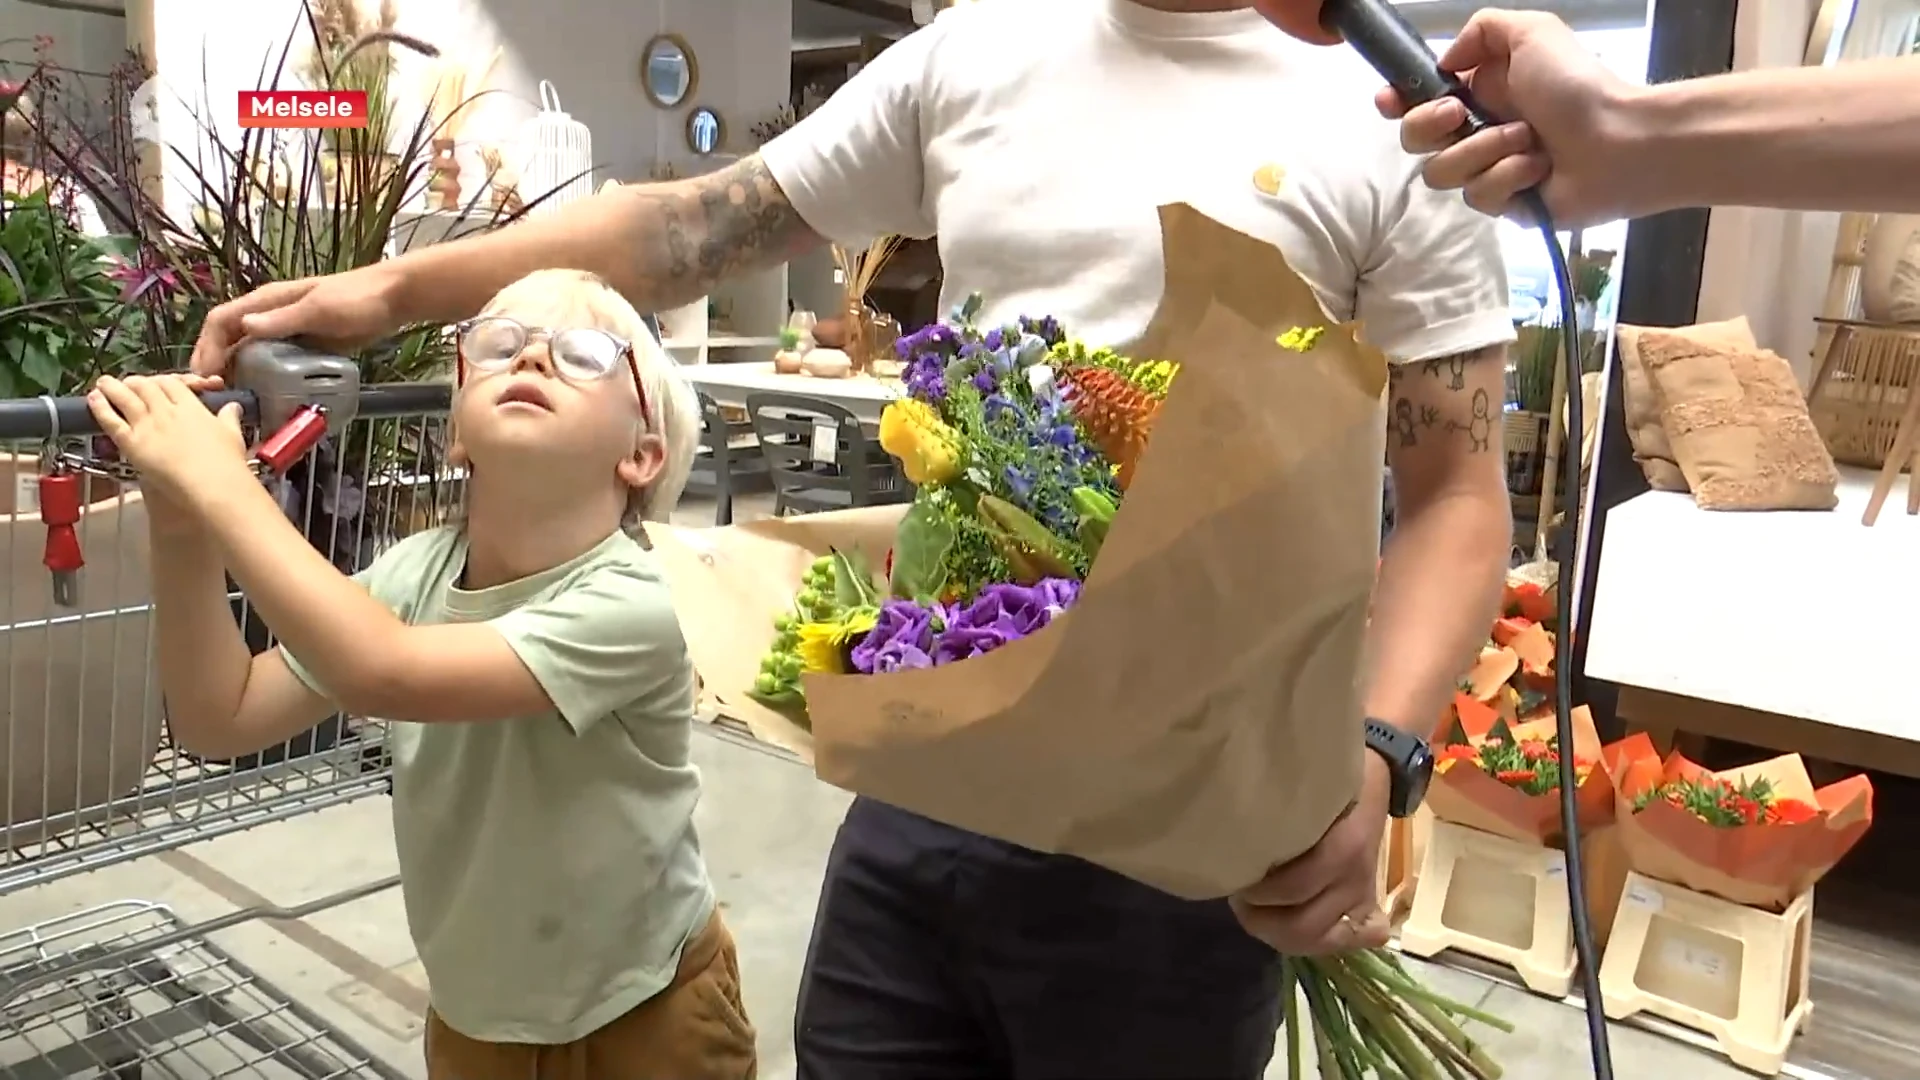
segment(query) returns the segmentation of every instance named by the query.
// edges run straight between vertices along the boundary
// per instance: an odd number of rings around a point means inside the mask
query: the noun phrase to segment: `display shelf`
[[[1586,676],[1616,684],[1815,722],[1905,741],[1920,741],[1920,724],[1904,681],[1894,676],[1912,662],[1910,635],[1892,626],[1892,614],[1920,605],[1920,581],[1908,569],[1913,552],[1920,549],[1920,519],[1892,510],[1871,528],[1859,522],[1875,476],[1868,470],[1841,468],[1840,505],[1832,512],[1785,511],[1748,513],[1703,511],[1685,494],[1647,492],[1614,507],[1608,515],[1587,636]]]

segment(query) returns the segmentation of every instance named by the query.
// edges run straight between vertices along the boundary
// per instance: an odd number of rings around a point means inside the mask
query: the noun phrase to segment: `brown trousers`
[[[670,986],[626,1014],[577,1041],[561,1045],[485,1043],[456,1033],[429,1010],[425,1035],[428,1080],[755,1080],[757,1073],[756,1033],[745,1015],[735,946],[718,913],[687,945]]]

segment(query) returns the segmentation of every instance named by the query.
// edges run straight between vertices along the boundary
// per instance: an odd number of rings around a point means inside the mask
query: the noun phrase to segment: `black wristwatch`
[[[1411,816],[1423,802],[1431,780],[1435,759],[1426,741],[1391,725],[1368,718],[1365,722],[1365,742],[1369,750],[1380,755],[1388,765],[1390,780],[1389,813],[1392,818],[1403,819]]]

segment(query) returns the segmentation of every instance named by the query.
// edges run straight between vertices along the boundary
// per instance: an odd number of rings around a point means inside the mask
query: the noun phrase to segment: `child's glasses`
[[[653,426],[649,401],[638,370],[633,344],[597,328],[581,327],[550,330],[528,327],[514,319],[501,316],[481,316],[456,325],[459,381],[464,384],[469,370],[486,375],[508,370],[529,344],[544,337],[555,371],[571,382],[590,382],[614,376],[624,360],[638,396],[642,417],[650,430]]]

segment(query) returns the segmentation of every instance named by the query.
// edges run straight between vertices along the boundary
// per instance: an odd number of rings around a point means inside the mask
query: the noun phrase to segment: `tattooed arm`
[[[474,314],[497,290],[538,268],[568,267],[600,274],[642,311],[672,309],[708,293],[718,282],[789,261],[824,242],[801,218],[757,154],[709,175],[673,182],[612,187],[559,211],[472,239],[431,247],[385,264],[398,273],[397,306],[403,322],[453,322]]]
[[[1497,608],[1511,544],[1511,511],[1504,480],[1503,417],[1506,348],[1498,347],[1401,366],[1393,371],[1388,394],[1388,454],[1396,500],[1395,528],[1384,552],[1370,630],[1371,679],[1367,699],[1368,715],[1427,737],[1486,635]]]

